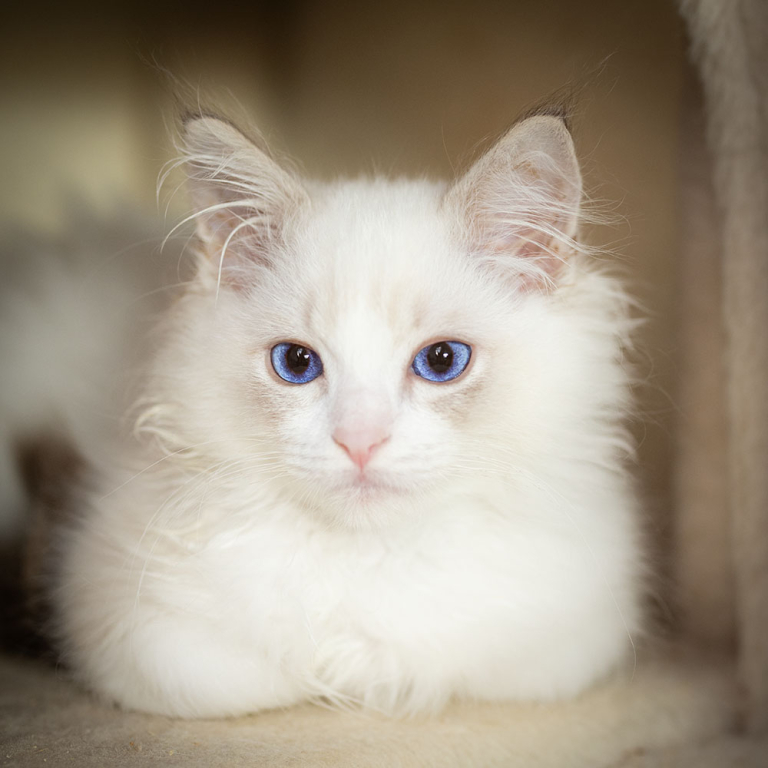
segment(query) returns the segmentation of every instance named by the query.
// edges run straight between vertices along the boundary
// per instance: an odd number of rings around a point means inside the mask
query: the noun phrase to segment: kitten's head
[[[467,483],[505,481],[527,468],[527,458],[558,448],[554,421],[568,422],[568,404],[589,388],[580,370],[565,293],[574,282],[572,264],[582,185],[570,135],[560,118],[538,115],[516,125],[460,179],[449,186],[422,181],[359,180],[324,185],[307,183],[280,167],[263,149],[223,120],[196,116],[185,124],[186,160],[202,255],[195,284],[177,307],[174,340],[162,364],[188,434],[221,463],[240,466],[237,482],[256,487],[265,482],[313,510],[350,525],[368,524],[418,510],[426,496],[461,492]]]

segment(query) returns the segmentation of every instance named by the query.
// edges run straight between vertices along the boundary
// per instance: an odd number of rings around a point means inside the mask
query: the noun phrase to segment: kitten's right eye
[[[459,377],[468,366],[472,351],[470,346],[462,342],[454,341],[441,341],[425,347],[417,353],[412,363],[411,368],[415,374],[431,382],[440,383],[448,382]]]
[[[283,380],[293,384],[305,384],[319,377],[323,371],[322,363],[318,354],[309,348],[300,344],[283,342],[274,346],[271,351],[271,359],[274,370]]]

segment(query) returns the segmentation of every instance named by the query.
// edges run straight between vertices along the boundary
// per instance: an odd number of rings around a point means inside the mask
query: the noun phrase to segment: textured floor
[[[438,718],[397,722],[367,715],[334,712],[310,706],[227,721],[181,721],[124,712],[102,705],[68,681],[64,675],[38,662],[5,656],[0,661],[0,766],[138,766],[154,764],[191,766],[332,766],[336,767],[401,766],[509,766],[573,768],[617,767],[636,768],[740,766],[754,768],[768,767],[768,742],[758,743],[723,736],[733,723],[735,696],[729,669],[689,658],[646,663],[633,676],[614,680],[571,702],[548,706],[496,705],[456,705]]]

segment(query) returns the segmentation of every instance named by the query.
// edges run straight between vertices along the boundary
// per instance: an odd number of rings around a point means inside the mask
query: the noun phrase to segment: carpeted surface
[[[308,706],[226,721],[185,721],[125,712],[102,705],[66,679],[66,675],[41,663],[7,656],[0,659],[0,766],[139,766],[153,764],[196,766],[388,766],[512,766],[566,768],[693,766],[767,766],[765,744],[722,736],[733,726],[736,698],[730,667],[677,651],[674,659],[645,662],[634,674],[610,681],[574,701],[553,705],[455,705],[437,718],[399,721]],[[708,740],[723,739],[707,747]]]

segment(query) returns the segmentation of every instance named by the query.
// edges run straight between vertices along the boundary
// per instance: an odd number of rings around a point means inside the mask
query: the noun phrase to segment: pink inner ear
[[[226,205],[210,196],[213,210],[202,206],[197,215],[198,232],[209,267],[207,271],[212,274],[218,292],[224,283],[237,290],[243,289],[253,284],[261,273],[261,268],[269,268],[277,256],[276,251],[281,234],[279,213],[267,210],[258,199],[234,198]]]
[[[540,214],[534,215],[529,211],[511,212],[508,218],[498,213],[491,213],[480,233],[482,252],[498,257],[509,256],[533,261],[548,275],[554,276],[571,248],[570,238],[559,221],[548,220]]]
[[[215,262],[222,257],[222,250],[227,249],[224,255],[225,261],[263,261],[268,257],[269,247],[278,233],[278,225],[261,211],[251,207],[223,208],[209,214],[201,213],[207,233],[207,248],[210,256]]]
[[[524,258],[556,259],[557,246],[552,235],[532,227],[522,227],[513,229],[503,234],[499,233],[485,246],[485,250],[497,255],[506,254]]]

